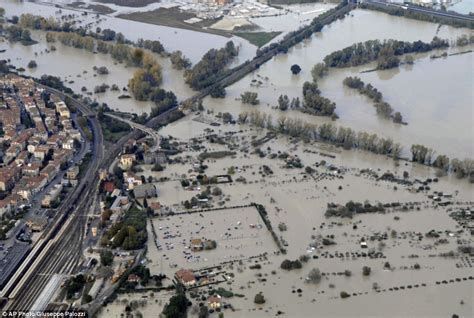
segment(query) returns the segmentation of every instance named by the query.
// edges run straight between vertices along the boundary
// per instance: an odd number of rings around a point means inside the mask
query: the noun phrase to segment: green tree
[[[255,105],[259,104],[258,95],[257,93],[247,91],[242,94],[241,95],[241,99],[242,103],[246,104]]]
[[[105,266],[109,266],[112,265],[114,256],[112,252],[109,250],[102,250],[100,253],[100,260],[101,264]]]
[[[256,294],[254,298],[254,303],[257,304],[264,304],[266,301],[264,296],[261,292],[257,294]]]

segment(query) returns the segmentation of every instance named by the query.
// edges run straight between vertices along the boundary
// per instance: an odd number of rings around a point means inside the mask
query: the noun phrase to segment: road
[[[456,19],[458,20],[474,22],[474,16],[465,15],[452,12],[445,12],[438,10],[416,6],[404,4],[390,3],[381,1],[365,0],[367,1],[362,1],[376,6],[383,7],[387,7],[387,6],[424,14],[433,16]]]
[[[29,310],[39,296],[54,274],[63,274],[68,275],[76,272],[81,260],[85,222],[84,212],[88,207],[90,198],[94,196],[98,183],[98,170],[100,165],[104,160],[103,137],[101,128],[97,119],[88,107],[72,99],[71,104],[87,117],[93,134],[92,151],[93,155],[87,170],[77,186],[63,202],[57,211],[57,216],[53,224],[45,233],[39,243],[38,248],[33,250],[22,270],[20,269],[10,281],[4,291],[9,300],[4,309],[9,310]],[[43,87],[48,91],[65,99],[66,95],[52,88]]]
[[[144,125],[139,124],[125,118],[116,115],[111,113],[105,113],[103,114],[107,116],[126,123],[129,125],[133,128],[141,131],[151,136],[154,140],[154,146],[149,150],[152,152],[159,150],[160,146],[161,137],[157,131]]]

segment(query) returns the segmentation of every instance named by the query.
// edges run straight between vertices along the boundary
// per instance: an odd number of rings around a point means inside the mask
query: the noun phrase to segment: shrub
[[[350,297],[350,294],[346,293],[348,292],[343,291],[340,293],[340,297],[343,299]]]
[[[364,276],[369,276],[371,272],[371,268],[367,266],[364,266],[362,270]]]
[[[261,292],[257,294],[256,294],[254,299],[254,303],[257,304],[264,304],[266,301],[262,293]]]
[[[307,277],[307,280],[308,282],[316,284],[320,282],[322,278],[322,276],[319,269],[315,268],[313,268],[309,273]]]

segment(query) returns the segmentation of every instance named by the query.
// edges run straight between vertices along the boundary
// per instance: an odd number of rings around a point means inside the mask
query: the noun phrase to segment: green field
[[[280,34],[282,33],[280,32],[235,32],[234,35],[241,37],[247,40],[258,47],[261,47],[272,40],[274,38]]]

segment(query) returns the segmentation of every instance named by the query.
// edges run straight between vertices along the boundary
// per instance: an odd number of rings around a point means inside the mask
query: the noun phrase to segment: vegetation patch
[[[240,37],[245,39],[248,41],[252,44],[260,48],[269,42],[274,38],[281,34],[281,32],[234,32],[233,34]]]
[[[398,67],[400,63],[398,56],[409,53],[416,53],[427,52],[435,49],[448,48],[450,43],[435,36],[429,44],[421,41],[409,42],[394,40],[387,40],[383,41],[377,40],[371,40],[354,44],[341,50],[336,51],[326,56],[323,60],[328,67],[338,67],[338,68],[362,65],[373,61],[377,61],[377,69],[386,69]]]
[[[228,156],[232,156],[236,155],[236,152],[232,151],[218,151],[214,152],[204,152],[199,155],[199,159],[201,160],[212,159],[220,159]]]

